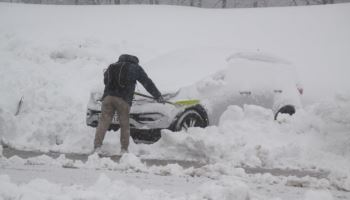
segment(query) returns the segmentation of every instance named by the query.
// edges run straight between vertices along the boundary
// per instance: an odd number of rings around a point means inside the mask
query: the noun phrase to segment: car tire
[[[157,142],[161,137],[161,129],[147,129],[143,130],[137,129],[130,129],[130,135],[136,144],[142,143],[145,144],[151,144]]]
[[[277,111],[274,117],[274,120],[277,120],[277,118],[280,113],[284,114],[288,114],[291,115],[295,114],[296,111],[294,106],[290,105],[285,105],[287,106],[284,106],[278,110],[278,113]]]
[[[174,131],[178,131],[187,130],[188,128],[195,127],[201,127],[203,128],[207,126],[207,122],[206,121],[200,114],[200,113],[195,110],[189,109],[191,110],[187,110],[181,114],[181,115],[176,122],[174,127]]]

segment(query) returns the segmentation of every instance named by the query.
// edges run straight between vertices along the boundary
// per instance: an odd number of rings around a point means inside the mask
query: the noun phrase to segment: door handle
[[[239,93],[242,95],[251,95],[251,91],[240,91]]]

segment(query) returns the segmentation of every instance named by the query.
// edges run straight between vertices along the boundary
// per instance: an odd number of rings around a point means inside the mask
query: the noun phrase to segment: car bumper
[[[145,130],[162,129],[169,128],[172,122],[171,118],[161,113],[154,112],[150,112],[148,113],[131,113],[129,118],[130,122],[130,127],[133,129]],[[93,127],[97,127],[101,113],[101,111],[98,111],[89,109],[87,110],[86,121],[87,125]],[[114,115],[111,125],[108,129],[116,130],[119,128],[119,124],[117,114]]]

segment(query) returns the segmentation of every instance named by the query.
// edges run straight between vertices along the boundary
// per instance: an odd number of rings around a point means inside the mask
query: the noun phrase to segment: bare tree
[[[227,8],[227,0],[222,0],[222,8]]]
[[[201,8],[202,6],[202,0],[198,0],[198,5],[197,6]]]
[[[305,0],[306,4],[306,5],[317,4],[334,4],[334,0]]]
[[[334,2],[334,0],[322,0],[322,4],[333,4]]]
[[[161,4],[159,3],[174,5],[174,4],[179,5],[185,5],[201,7],[203,6],[206,7],[224,8],[233,7],[262,7],[278,5],[283,5],[288,6],[295,5],[293,6],[304,5],[327,4],[333,4],[339,2],[350,2],[350,0],[336,0],[338,1],[332,0],[279,0],[281,1],[275,0],[161,0],[163,1],[157,0],[0,0],[0,2],[13,2],[34,3],[39,4],[37,3],[56,4],[96,4],[135,4],[139,3],[156,4]]]
[[[150,0],[149,3],[152,4],[159,4],[159,1],[157,0]]]

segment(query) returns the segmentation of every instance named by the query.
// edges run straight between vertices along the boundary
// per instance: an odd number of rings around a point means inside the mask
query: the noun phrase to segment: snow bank
[[[217,181],[211,181],[204,184],[191,194],[184,195],[178,194],[177,195],[160,190],[144,189],[131,184],[128,184],[122,181],[113,181],[103,174],[101,174],[96,183],[88,187],[84,187],[80,185],[65,186],[53,183],[43,179],[36,179],[32,180],[28,183],[18,184],[18,185],[12,182],[9,176],[5,175],[0,175],[0,199],[15,199],[19,198],[30,199],[74,199],[78,198],[89,199],[123,199],[162,200],[188,199],[192,200],[199,199],[228,200],[234,199],[241,200],[245,200],[249,199],[249,189],[247,185],[242,182],[228,179]]]
[[[243,109],[237,106],[232,106],[228,108],[221,117],[219,127],[209,127],[205,129],[195,128],[191,129],[186,133],[174,133],[164,130],[161,140],[157,143],[151,146],[149,150],[141,148],[144,151],[151,151],[155,154],[161,152],[161,157],[184,159],[194,159],[215,162],[224,160],[235,161],[236,165],[245,164],[254,166],[277,167],[296,167],[307,166],[310,168],[327,168],[348,170],[350,160],[346,158],[350,156],[349,142],[350,138],[349,132],[350,128],[350,122],[347,118],[350,101],[343,99],[336,99],[333,101],[316,104],[303,110],[299,110],[296,115],[291,117],[287,115],[282,116],[279,123],[270,119],[274,118],[272,111],[264,108],[252,105],[246,105]],[[329,158],[337,162],[329,162]],[[345,114],[336,114],[338,111]],[[327,114],[329,111],[333,115]]]
[[[349,191],[349,181],[350,151],[349,147],[350,141],[350,122],[348,118],[348,113],[350,102],[346,96],[339,96],[332,101],[326,101],[318,103],[299,111],[294,116],[282,115],[280,121],[272,121],[273,114],[271,110],[252,105],[247,105],[243,108],[236,106],[229,107],[221,117],[219,127],[212,126],[205,129],[193,128],[186,132],[175,133],[168,131],[164,131],[159,142],[149,146],[132,146],[133,150],[142,156],[169,159],[186,159],[220,164],[216,166],[194,172],[203,175],[212,174],[208,177],[216,177],[215,173],[236,175],[234,168],[244,165],[271,168],[285,168],[306,169],[318,171],[323,170],[331,172],[328,179],[332,184]]]

